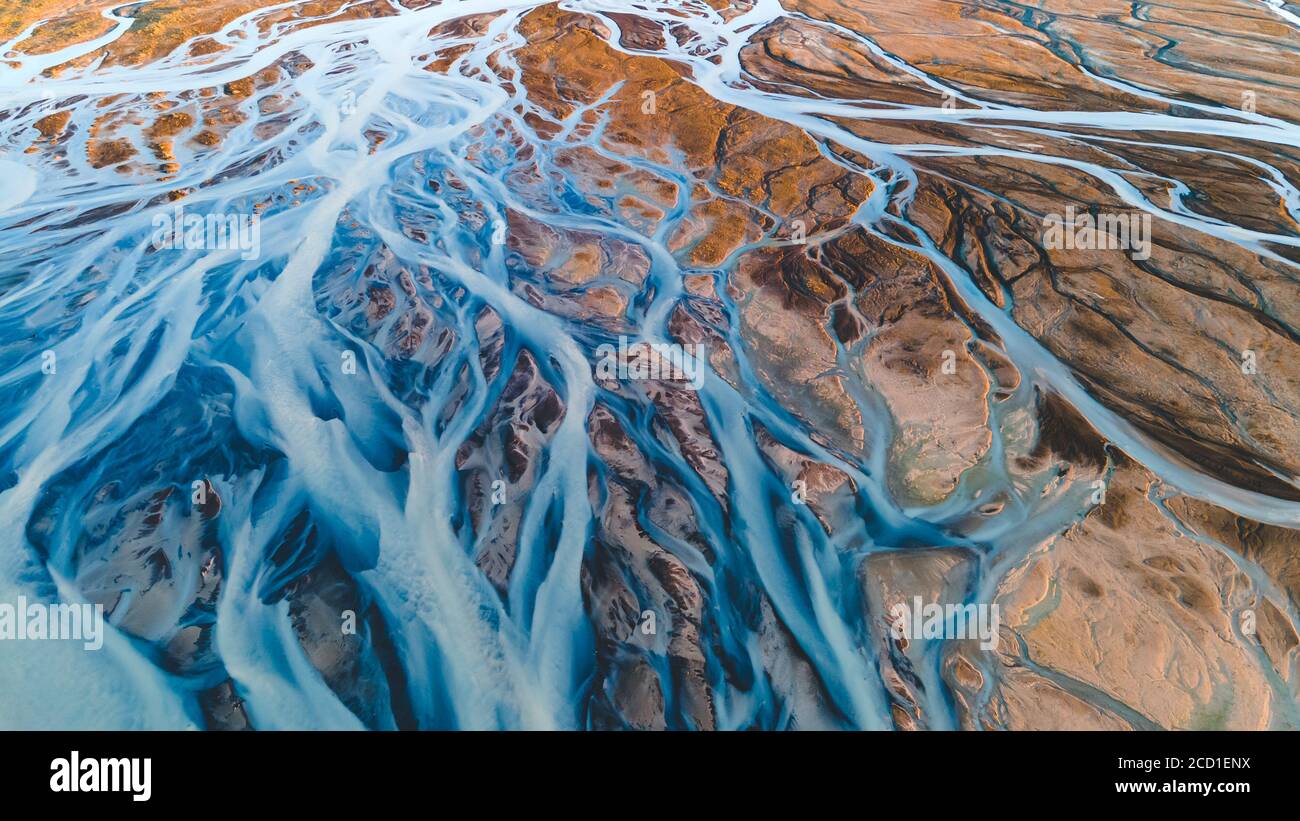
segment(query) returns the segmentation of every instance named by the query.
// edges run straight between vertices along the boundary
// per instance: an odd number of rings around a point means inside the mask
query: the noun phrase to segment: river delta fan
[[[0,10],[0,460],[0,727],[52,729],[1297,729],[1300,376],[1296,358],[1300,216],[1300,84],[1293,67],[1300,20],[1287,2],[1041,3],[1031,13],[989,0],[669,0],[648,2],[219,1],[182,5],[36,0]],[[62,754],[65,792],[129,772],[85,747]]]

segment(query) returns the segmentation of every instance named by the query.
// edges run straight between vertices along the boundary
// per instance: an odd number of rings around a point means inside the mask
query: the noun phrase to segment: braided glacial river
[[[26,54],[35,22],[0,49],[0,601],[104,603],[109,624],[100,651],[63,641],[0,641],[0,727],[214,727],[235,711],[253,728],[481,728],[897,726],[897,675],[924,727],[958,728],[999,701],[997,655],[968,653],[970,697],[950,694],[951,660],[937,641],[903,667],[881,630],[864,563],[921,549],[965,556],[957,600],[994,602],[1017,568],[1096,509],[1116,462],[1093,474],[1018,470],[1013,430],[1051,394],[1106,443],[1105,453],[1152,477],[1144,492],[1162,525],[1230,560],[1223,602],[1266,599],[1289,629],[1300,623],[1292,596],[1254,553],[1230,550],[1163,507],[1174,496],[1283,533],[1300,526],[1299,481],[1225,398],[1224,425],[1247,467],[1229,472],[1136,416],[1016,313],[1028,296],[975,277],[968,257],[919,216],[926,179],[991,162],[1084,180],[1123,211],[1149,215],[1159,229],[1233,250],[1275,273],[1250,311],[1271,334],[1294,343],[1300,212],[1295,169],[1300,127],[1269,107],[1183,98],[1137,73],[1078,57],[1073,70],[1098,92],[1122,95],[1127,110],[981,94],[883,46],[845,20],[759,0],[720,12],[702,2],[559,2],[560,27],[577,21],[619,59],[659,61],[718,105],[797,128],[826,169],[858,180],[864,195],[802,237],[776,205],[750,198],[756,227],[716,262],[693,261],[678,240],[700,196],[734,200],[672,145],[620,151],[610,106],[628,95],[647,117],[680,118],[671,98],[613,78],[595,99],[539,100],[527,25],[542,3],[468,0],[354,16],[354,4],[268,4],[158,57],[127,65],[98,58],[133,28],[134,6],[105,9],[103,31],[82,43]],[[890,476],[901,423],[854,361],[869,343],[828,330],[828,368],[862,434],[855,446],[775,392],[768,367],[751,360],[741,258],[847,241],[850,234],[929,268],[970,346],[987,346],[1020,378],[975,400],[991,434],[947,492],[905,499]],[[833,39],[915,91],[917,99],[872,99],[755,75],[755,37],[781,24]],[[706,356],[697,391],[606,380],[594,369],[602,345],[682,342],[680,316],[705,300]],[[549,285],[527,243],[541,235],[601,245],[606,265],[573,294],[613,288],[625,299],[606,322]],[[1268,221],[1202,207],[1201,179],[1179,179],[1181,164],[1153,170],[1139,151],[1211,157],[1252,178],[1275,206]],[[1004,626],[1000,653],[1131,727],[1162,726],[1152,711],[1032,660],[1016,644],[1035,616]],[[252,76],[255,90],[232,97],[217,139],[192,145],[148,124],[163,111],[200,110]],[[1270,726],[1297,726],[1295,676],[1251,650]],[[1274,48],[1300,59],[1300,22],[1284,2],[1251,3]],[[845,477],[834,506],[804,505],[796,462]],[[233,215],[226,247],[185,240],[184,218]],[[149,171],[96,161],[113,139],[138,133]],[[617,204],[653,178],[661,215],[639,223]],[[1063,53],[1070,46],[1053,13],[1036,9],[1031,26]],[[49,149],[24,153],[51,114],[67,112]],[[1188,383],[1213,392],[1221,382],[1207,366],[1186,363]],[[632,279],[609,273],[618,254],[641,268]],[[620,167],[621,179],[595,186],[601,160]],[[856,285],[844,282],[839,305],[854,305]]]

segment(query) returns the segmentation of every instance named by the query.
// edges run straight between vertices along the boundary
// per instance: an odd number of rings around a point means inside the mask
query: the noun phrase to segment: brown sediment
[[[1105,499],[1029,551],[997,588],[1005,634],[994,664],[962,645],[942,665],[965,727],[1265,728],[1272,717],[1271,673],[1290,683],[1299,638],[1286,610],[1300,597],[1295,531],[1255,523],[1204,502],[1166,493],[1155,477],[1119,454],[1060,395],[1043,391],[995,423],[992,407],[1013,397],[1024,379],[990,330],[929,259],[906,248],[908,229],[881,226],[889,241],[849,222],[872,191],[867,158],[782,122],[715,100],[688,80],[684,64],[615,52],[599,20],[546,5],[524,16],[517,58],[530,99],[556,118],[574,118],[579,140],[607,121],[599,146],[558,143],[558,126],[526,116],[579,196],[598,212],[649,236],[679,202],[688,211],[667,244],[687,273],[669,329],[679,342],[705,342],[715,371],[740,386],[720,291],[735,304],[743,353],[769,395],[806,424],[816,442],[857,460],[884,458],[887,489],[902,506],[944,502],[1002,438],[1012,480],[1042,479],[1045,497],[1102,482]],[[1271,163],[1292,179],[1300,170],[1295,149],[1179,133],[1180,151],[1082,125],[1032,139],[990,115],[978,126],[924,120],[832,121],[869,142],[1005,149],[1021,156],[917,156],[918,185],[906,215],[1103,404],[1219,479],[1282,499],[1299,500],[1300,380],[1294,273],[1284,264],[1225,241],[1154,219],[1151,256],[1045,247],[1044,217],[1069,207],[1128,211],[1096,178],[1048,160],[1063,159],[1112,167],[1156,202],[1167,202],[1175,179],[1194,189],[1190,210],[1254,230],[1295,234],[1298,226],[1257,167],[1224,151]],[[1103,0],[1090,17],[1072,13],[1066,0],[1039,3],[1054,25],[989,3],[920,0],[912,6],[800,0],[790,7],[859,32],[908,63],[978,98],[1051,110],[1179,112],[1179,102],[1233,101],[1256,90],[1261,112],[1298,120],[1296,83],[1275,60],[1252,50],[1232,79],[1213,75],[1212,56],[1224,43],[1202,34],[1229,25],[1232,44],[1277,43],[1288,31],[1257,6],[1185,0],[1181,18],[1160,7],[1136,21],[1128,3]],[[598,518],[582,566],[582,593],[597,636],[595,726],[712,727],[716,720],[705,661],[708,588],[644,521],[709,555],[684,483],[638,449],[615,408],[599,403],[585,422],[610,482],[591,491]],[[532,352],[504,362],[506,328],[487,308],[477,322],[484,377],[507,381],[496,406],[457,455],[478,568],[499,592],[508,591],[525,504],[565,404]],[[650,259],[632,242],[557,228],[513,210],[505,214],[513,293],[554,316],[613,333],[633,330],[628,310],[646,290]],[[741,60],[760,87],[881,103],[941,105],[944,97],[841,31],[788,18],[757,33]],[[153,99],[153,124],[108,113],[92,126],[86,151],[91,166],[129,171],[137,128],[166,174],[178,171],[176,147],[212,148],[255,107],[263,140],[285,128],[295,99],[275,66],[190,99]],[[329,307],[394,363],[436,367],[456,342],[439,317],[438,272],[406,266],[383,248],[352,291],[330,295]],[[653,409],[647,428],[708,490],[698,502],[728,509],[731,477],[697,395],[670,381],[601,386]],[[857,568],[867,620],[876,630],[889,604],[913,589],[929,598],[962,599],[976,562],[968,549],[875,552]],[[338,609],[356,601],[337,568],[325,568],[294,589],[294,630],[334,690],[366,701],[353,647],[325,634]],[[752,623],[766,672],[799,726],[834,726],[828,697],[771,601],[755,590]],[[761,452],[832,537],[861,514],[850,475],[789,448],[760,426],[754,431]],[[151,59],[257,4],[246,0],[188,12],[157,8],[101,55],[125,64]],[[894,724],[907,730],[930,727],[914,672],[917,650],[875,633]],[[429,37],[451,41],[426,68],[446,72],[495,15],[475,15],[437,26]],[[873,454],[856,386],[879,398],[893,426],[887,454]],[[525,200],[553,185],[556,174],[525,152],[507,182]],[[629,49],[662,49],[662,31],[631,12],[612,14]],[[1257,565],[1292,601],[1252,600],[1235,556]],[[1102,75],[1129,78],[1177,99],[1165,104],[1081,74],[1080,55]],[[90,31],[81,16],[40,28],[28,45]],[[43,144],[68,135],[66,109],[35,122]],[[1006,508],[1005,496],[947,527],[962,533]],[[261,25],[338,9],[332,0],[269,15]],[[513,124],[491,124],[473,135],[529,143]],[[640,159],[687,172],[687,185],[633,165]],[[415,218],[401,227],[409,240],[430,242],[429,225]],[[1258,618],[1258,638],[1243,639],[1236,622],[1244,609]],[[214,693],[214,709],[239,724],[230,693]],[[448,173],[429,187],[451,197],[466,186]],[[467,388],[459,386],[441,422],[463,409]],[[219,52],[214,40],[195,39],[193,57]],[[369,151],[381,151],[390,135],[368,129]],[[464,223],[482,229],[488,213],[466,208]],[[387,15],[379,4],[359,4],[348,15]],[[655,652],[669,657],[667,678],[645,659]],[[1253,654],[1258,646],[1274,670],[1262,670]],[[165,513],[156,499],[146,526]]]
[[[88,144],[88,158],[92,167],[99,168],[118,164],[134,156],[137,152],[128,139],[124,138],[107,140],[94,140]]]
[[[1077,203],[1101,203],[1100,212],[1132,213],[1098,189],[1083,190],[1076,175],[1045,168],[993,161],[961,163],[925,162],[942,168],[948,182],[925,176],[912,215],[948,254],[964,262],[986,294],[998,305],[1014,301],[1013,318],[1062,361],[1070,365],[1098,398],[1166,444],[1242,486],[1289,499],[1300,499],[1299,490],[1277,478],[1276,473],[1300,475],[1300,462],[1289,443],[1299,441],[1300,373],[1293,368],[1297,333],[1292,302],[1282,297],[1295,286],[1278,264],[1223,241],[1151,221],[1151,256],[1143,261],[1122,250],[1070,251],[1043,247],[1044,218]],[[1003,193],[998,203],[976,189],[995,183]],[[1253,373],[1242,367],[1248,351],[1255,365]],[[970,181],[971,188],[956,188],[951,181]]]
[[[41,20],[52,20],[47,26],[38,27],[28,42],[34,41],[31,53],[42,53],[36,49],[48,50],[70,44],[81,39],[91,39],[94,35],[87,31],[79,31],[89,16],[99,17],[98,9],[110,4],[109,0],[27,0],[27,2],[11,4],[0,13],[0,41],[7,41],[17,35],[26,27]],[[42,29],[55,26],[49,33],[57,33],[58,37],[48,38]],[[63,21],[76,19],[76,23]]]
[[[1044,247],[1044,219],[1072,205],[1105,213],[1132,213],[1116,196],[1079,171],[1026,158],[957,156],[916,159],[922,185],[908,214],[952,257],[962,263],[997,307],[1014,301],[1013,318],[1077,373],[1101,400],[1189,459],[1242,486],[1291,500],[1300,499],[1300,490],[1277,475],[1300,475],[1294,442],[1300,441],[1300,373],[1293,368],[1300,319],[1294,309],[1294,279],[1282,264],[1212,237],[1153,219],[1151,259],[1140,261],[1121,251],[1067,251]],[[1193,21],[1222,26],[1229,13],[1208,3],[1187,3],[1186,18],[1137,22],[1115,3],[1132,43],[1122,45],[1096,33],[1115,29],[1092,15],[1058,16],[1050,36],[985,4],[924,2],[922,10],[876,7],[871,13],[835,0],[803,0],[797,9],[868,35],[884,49],[975,96],[1041,109],[1141,110],[1177,115],[1176,104],[1159,103],[1081,76],[1058,47],[1062,20],[1084,49],[1122,75],[1186,100],[1210,100],[1235,108],[1246,91],[1268,97],[1271,115],[1295,118],[1300,86],[1273,58],[1251,58],[1239,80],[1213,78],[1209,49],[1226,47],[1203,36]],[[1294,174],[1298,165],[1291,149],[1195,134],[1179,141],[1205,150],[1173,151],[1085,127],[1062,128],[1078,139],[1034,135],[1036,152],[1182,180],[1198,192],[1188,205],[1204,215],[1256,230],[1295,234],[1297,227],[1257,168],[1213,150],[1224,149],[1274,163]],[[852,38],[809,22],[786,21],[770,27],[746,52],[746,66],[759,77],[835,95],[938,105],[936,93],[881,62]],[[873,141],[1001,147],[1023,152],[1026,135],[997,129],[995,115],[977,129],[948,122],[839,120],[839,124]],[[1278,41],[1287,28],[1255,4],[1232,3],[1230,41]],[[1133,63],[1146,44],[1177,24],[1180,61]],[[1260,364],[1252,374],[1242,371],[1247,354]],[[1089,138],[1121,137],[1121,142],[1089,142]],[[1151,190],[1157,202],[1169,192]]]
[[[1075,693],[1096,690],[1129,707],[1150,725],[1173,729],[1266,729],[1270,720],[1270,688],[1247,643],[1238,640],[1234,627],[1239,607],[1231,604],[1242,581],[1237,569],[1221,550],[1182,536],[1174,521],[1147,497],[1154,479],[1137,465],[1122,462],[1110,482],[1104,503],[1078,526],[1043,545],[1003,581],[999,597],[1006,634],[999,650],[1014,660],[1021,652],[1015,637],[1024,641],[1025,657],[1079,686]],[[1000,690],[1022,691],[1005,705],[998,719],[1010,728],[1029,726],[1042,714],[1028,709],[1037,697],[1024,689],[1043,678],[1023,669],[1015,678],[998,681]],[[1080,714],[1074,728],[1104,728],[1116,720],[1139,729],[1145,725],[1124,714],[1104,710],[1087,723]]]
[[[927,603],[961,601],[972,574],[975,557],[965,550],[933,548],[871,554],[859,567],[858,582],[863,590],[863,620],[870,626],[881,661],[881,674],[889,696],[895,725],[899,729],[928,729],[931,720],[921,708],[923,687],[915,671],[923,664],[921,643],[904,636],[896,637],[893,633],[895,607],[911,609],[916,597]],[[963,680],[971,681],[976,677],[967,672]]]
[[[1052,21],[1051,35],[1030,24],[1047,16],[1028,17],[993,3],[922,0],[904,5],[871,4],[869,9],[847,0],[798,0],[790,10],[835,23],[870,37],[878,46],[909,64],[983,98],[1041,109],[1136,110],[1166,107],[1080,74],[1069,55],[1073,46],[1087,65],[1104,67],[1105,72],[1187,101],[1210,100],[1234,109],[1241,106],[1243,92],[1256,91],[1259,110],[1295,122],[1300,116],[1297,84],[1282,54],[1257,48],[1258,44],[1285,42],[1292,34],[1287,25],[1261,4],[1235,0],[1187,0],[1147,21],[1133,18],[1131,6],[1119,0],[1101,0],[1082,15],[1065,0],[1040,3]],[[1246,51],[1252,56],[1233,62],[1235,77],[1220,77],[1217,72],[1225,49]],[[821,73],[842,79],[853,76],[842,65]],[[1154,60],[1152,53],[1176,40],[1178,46]],[[853,50],[841,37],[835,44]]]
[[[49,73],[56,75],[69,66],[86,67],[102,59],[106,65],[141,65],[163,57],[188,43],[192,44],[190,57],[204,57],[224,51],[223,47],[208,36],[237,18],[271,4],[268,0],[207,0],[203,3],[166,4],[146,3],[120,10],[121,15],[135,18],[131,28],[114,41],[72,62],[52,68]],[[116,3],[107,0],[37,0],[22,4],[7,14],[0,14],[0,39],[8,39],[21,31],[25,26],[42,19],[50,19],[16,46],[24,52],[35,54],[46,53],[97,37],[110,29],[112,22],[102,17],[102,11]],[[258,24],[265,32],[272,24],[298,21],[302,27],[318,26],[322,21],[309,18],[331,15],[343,5],[344,0],[321,0],[265,14],[258,18]],[[357,4],[340,14],[326,17],[331,21],[386,16],[396,13],[389,4],[373,0]]]
[[[71,114],[70,110],[63,110],[43,117],[35,122],[34,126],[45,140],[52,141],[62,135],[70,119]]]

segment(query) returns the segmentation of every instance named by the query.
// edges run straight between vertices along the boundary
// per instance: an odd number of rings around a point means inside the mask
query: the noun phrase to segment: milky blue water
[[[645,403],[616,399],[592,377],[592,353],[610,333],[539,306],[512,287],[519,260],[494,236],[511,211],[550,226],[619,239],[642,248],[650,269],[626,316],[644,341],[666,341],[687,271],[667,243],[685,214],[691,178],[680,166],[639,162],[679,187],[679,203],[649,235],[592,206],[554,157],[561,141],[601,148],[599,128],[579,134],[582,111],[561,122],[527,97],[512,52],[524,42],[517,23],[538,3],[465,0],[383,18],[258,27],[261,12],[234,21],[212,37],[227,50],[196,61],[183,49],[155,63],[40,73],[122,37],[132,21],[106,11],[114,26],[101,38],[48,55],[22,54],[21,36],[0,48],[17,54],[0,73],[0,499],[0,599],[83,600],[82,581],[130,545],[122,512],[159,500],[161,541],[175,547],[177,587],[199,587],[203,569],[184,552],[219,545],[221,592],[197,609],[191,597],[150,599],[146,633],[111,626],[102,652],[63,642],[0,642],[0,727],[204,727],[198,694],[230,679],[256,728],[464,727],[588,727],[597,654],[581,581],[601,511],[604,465],[588,437],[588,413],[604,401],[657,472],[685,492],[707,551],[664,534],[661,541],[700,582],[712,638],[703,644],[719,727],[781,727],[788,718],[763,671],[746,590],[762,589],[823,685],[838,726],[884,729],[893,724],[855,577],[867,554],[919,546],[964,546],[981,559],[968,596],[986,599],[1009,557],[1079,521],[1092,488],[1022,487],[991,457],[980,494],[965,487],[937,508],[907,508],[891,496],[880,456],[834,449],[758,383],[740,341],[735,301],[720,293],[743,385],[708,372],[697,396],[729,479],[721,505],[678,449],[665,445]],[[740,67],[740,51],[756,31],[787,13],[771,0],[727,19],[699,3],[636,3],[639,15],[695,32],[685,44],[668,35],[665,55],[689,67],[691,81],[718,100],[782,120],[870,159],[875,189],[854,224],[932,259],[969,310],[993,329],[1026,381],[1000,413],[1031,406],[1036,387],[1062,394],[1104,436],[1174,489],[1263,522],[1300,525],[1300,505],[1235,487],[1167,450],[1101,403],[905,215],[918,157],[982,154],[1071,167],[1153,217],[1283,260],[1269,246],[1300,246],[1300,238],[1229,225],[1148,197],[1114,167],[1006,147],[874,144],[841,123],[926,120],[1025,131],[1027,141],[1082,124],[1176,148],[1185,134],[1300,147],[1300,126],[1262,115],[1191,103],[1176,114],[1030,110],[956,94],[964,107],[878,105],[756,88]],[[494,412],[522,351],[563,401],[521,513],[514,570],[502,590],[474,562],[477,538],[456,455]],[[150,93],[180,98],[290,62],[299,66],[257,94],[283,94],[287,108],[264,114],[252,98],[217,150],[185,157],[173,180],[91,168],[83,147],[92,123],[107,113],[150,113]],[[385,675],[407,707],[358,712],[326,683],[296,637],[285,592],[328,555],[376,607],[393,648]],[[791,491],[757,443],[757,426],[792,450],[845,471],[856,484],[856,526],[828,535],[806,507],[786,518],[775,503]],[[418,272],[429,325],[451,341],[439,356],[394,357],[397,313],[376,333],[365,315],[366,268],[394,264]],[[153,248],[149,241],[178,188],[186,214],[257,214],[258,249]],[[159,648],[184,625],[211,625],[212,663],[184,671],[164,662]],[[68,109],[73,140],[63,157],[25,153],[37,118]],[[505,327],[500,369],[487,373],[478,325],[487,307]],[[477,12],[499,12],[480,37],[426,36],[438,23]],[[831,26],[938,92],[947,86],[849,30]],[[869,441],[889,443],[891,420],[865,396],[859,404]],[[949,527],[998,493],[1012,501],[973,531]],[[1283,172],[1252,158],[1295,218],[1300,197]],[[600,16],[620,51],[615,3],[575,0],[561,5]],[[205,519],[191,500],[195,482],[209,482],[221,513]],[[952,703],[938,694],[926,705],[932,726],[956,726]],[[662,647],[649,656],[673,707],[672,680]],[[550,177],[540,186],[510,176],[535,159]],[[448,71],[425,71],[431,59],[467,44]],[[558,136],[543,140],[526,123],[541,120]],[[1160,93],[1109,80],[1156,103]],[[1268,3],[1284,21],[1297,22],[1281,2]],[[782,242],[776,228],[758,244]]]

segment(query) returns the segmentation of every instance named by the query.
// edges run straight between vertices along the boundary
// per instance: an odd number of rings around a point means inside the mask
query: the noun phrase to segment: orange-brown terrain
[[[192,4],[36,1],[0,15],[0,169],[32,182],[24,196],[0,197],[0,278],[0,364],[8,373],[0,433],[0,594],[83,596],[140,645],[57,664],[107,681],[99,708],[0,713],[0,726],[400,727],[1062,729],[1300,729],[1300,94],[1300,29],[1293,8],[1248,0],[1180,0],[1166,6],[1044,0],[1018,6],[983,0],[600,3],[308,2],[278,9],[257,0]],[[904,618],[915,601],[979,614],[982,636],[948,620],[928,633]],[[19,694],[50,686],[39,664],[0,682]]]

